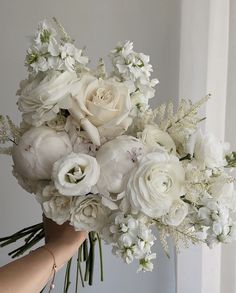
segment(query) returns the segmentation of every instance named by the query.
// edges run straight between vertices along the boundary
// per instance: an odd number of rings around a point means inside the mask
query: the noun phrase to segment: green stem
[[[89,260],[90,256],[88,256],[86,260],[86,266],[85,270],[84,281],[87,282],[89,278],[90,266],[90,258]]]
[[[102,243],[101,239],[97,233],[97,235],[99,248],[100,264],[100,269],[101,279],[102,283],[104,281],[104,277],[103,264],[103,256],[102,247]]]
[[[40,230],[42,231],[37,232],[35,236],[31,240],[31,241],[14,250],[9,253],[9,257],[10,256],[13,258],[20,256],[37,243],[42,239],[43,239],[45,235],[44,234],[44,230]]]
[[[68,262],[67,264],[65,276],[64,287],[64,293],[67,293],[70,285],[71,284],[70,279],[70,271],[71,269],[72,257]]]
[[[78,278],[80,273],[81,284],[82,282],[82,287],[84,287],[84,282],[82,273],[81,264],[81,254],[79,250],[78,249],[77,263],[76,278],[76,282],[75,293],[79,292],[78,291]]]
[[[89,262],[90,262],[89,267],[89,285],[91,286],[93,283],[94,264],[95,252],[95,245],[96,239],[94,233],[95,232],[90,232],[89,235],[90,245]]]
[[[83,260],[86,261],[87,261],[88,257],[88,240],[86,239],[83,243]]]
[[[37,230],[41,230],[39,229],[43,228],[43,223],[38,223],[40,224],[36,224],[25,228],[20,230],[9,236],[0,238],[0,242],[2,242],[6,240],[10,239],[17,236],[17,237],[21,235],[26,235],[23,233],[29,234],[29,231]]]

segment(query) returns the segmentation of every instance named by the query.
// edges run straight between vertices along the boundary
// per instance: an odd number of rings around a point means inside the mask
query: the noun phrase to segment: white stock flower
[[[152,262],[150,261],[156,258],[156,253],[152,253],[147,255],[144,258],[139,261],[139,267],[138,272],[141,271],[150,271],[150,273],[153,269],[153,267],[154,267]]]
[[[85,74],[73,87],[72,92],[72,102],[71,107],[69,110],[72,116],[79,122],[85,123],[82,125],[91,137],[90,138],[95,144],[99,144],[98,138],[93,137],[96,135],[94,127],[95,129],[96,127],[101,136],[112,137],[118,136],[126,131],[131,122],[131,118],[128,117],[131,109],[131,103],[128,88],[123,84],[110,79],[105,80],[99,79],[89,74]]]
[[[70,222],[75,228],[75,230],[80,231],[100,231],[103,227],[105,223],[108,216],[108,213],[107,208],[102,205],[101,198],[99,195],[89,195],[87,196],[79,196],[74,199],[73,204],[71,211],[71,215]]]
[[[25,82],[21,83],[21,87],[17,94],[20,95],[18,102],[19,109],[23,114],[23,120],[29,124],[35,126],[40,126],[45,122],[56,118],[58,112],[62,109],[69,108],[70,102],[70,92],[71,84],[77,80],[76,73],[66,71],[68,72],[63,73],[55,72],[45,75],[38,75],[35,79]]]
[[[61,57],[64,63],[65,69],[72,72],[75,70],[76,62],[81,63],[79,64],[85,65],[89,62],[88,57],[82,55],[82,50],[77,49],[73,44],[69,43],[65,43],[64,45],[60,47],[60,51]]]
[[[140,101],[144,101],[144,104],[148,104],[148,100],[153,97],[155,92],[154,88],[158,81],[157,79],[150,79],[151,73],[153,71],[152,66],[149,62],[149,56],[139,53],[133,51],[133,43],[129,41],[122,43],[118,44],[114,50],[112,50],[110,55],[112,63],[114,67],[114,75],[121,80],[127,82],[132,93],[136,92],[142,97]]]
[[[154,152],[146,155],[142,158],[137,167],[134,168],[129,177],[126,192],[132,207],[134,211],[140,211],[152,218],[157,218],[167,213],[174,201],[180,198],[184,193],[184,185],[185,173],[183,168],[177,157],[164,153]]]
[[[127,181],[130,170],[136,166],[138,159],[142,156],[145,151],[145,147],[143,143],[131,136],[120,136],[105,143],[99,150],[96,155],[96,158],[101,168],[101,172],[100,177],[98,183],[98,188],[100,188],[102,193],[103,189],[111,193],[119,193],[124,191]]]
[[[20,139],[18,145],[14,145],[13,148],[12,155],[16,171],[22,176],[32,180],[51,179],[52,167],[55,161],[72,151],[72,147],[68,135],[64,132],[58,132],[45,126],[39,127],[34,127],[24,133],[24,134]]]
[[[175,154],[176,152],[176,148],[175,144],[173,140],[168,133],[161,130],[156,126],[154,125],[147,125],[143,131],[139,135],[140,139],[149,146],[152,147],[157,147],[170,153]]]
[[[72,197],[64,196],[63,196],[59,194],[58,195],[52,196],[49,200],[45,200],[42,204],[42,208],[44,213],[46,217],[51,219],[59,225],[63,225],[62,224],[70,219],[70,214],[72,199]]]
[[[56,187],[62,195],[70,196],[74,195],[78,196],[81,195],[85,195],[89,193],[94,185],[97,183],[100,173],[100,168],[95,158],[85,154],[80,154],[72,153],[67,156],[63,157],[54,163],[53,168],[52,174],[52,178]]]
[[[195,146],[194,151],[194,156],[198,163],[209,168],[215,168],[222,167],[228,164],[225,158],[225,154],[229,147],[229,144],[225,143],[223,143],[218,140],[211,134],[207,134],[203,135],[200,131],[196,138]]]
[[[162,221],[167,225],[173,226],[177,226],[180,225],[187,215],[188,213],[188,205],[181,200],[177,200],[175,201],[174,201],[168,213],[162,217]]]

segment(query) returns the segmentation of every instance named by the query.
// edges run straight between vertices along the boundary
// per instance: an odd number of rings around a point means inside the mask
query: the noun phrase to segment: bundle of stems
[[[97,232],[89,232],[88,237],[81,246],[78,250],[76,262],[75,290],[75,293],[78,293],[79,277],[83,288],[87,282],[91,286],[93,283],[94,270],[95,250],[96,245],[98,242],[100,265],[100,278],[102,282],[104,280],[103,267],[102,242]],[[24,240],[25,243],[7,254],[13,259],[22,255],[29,250],[40,241],[45,237],[43,223],[39,223],[34,225],[27,227],[9,236],[4,237],[0,238],[0,247],[6,246],[21,240]],[[68,293],[71,283],[71,267],[73,259],[72,257],[68,262],[66,266],[65,276],[63,293]]]

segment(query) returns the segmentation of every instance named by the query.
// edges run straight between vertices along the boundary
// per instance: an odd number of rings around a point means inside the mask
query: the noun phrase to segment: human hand
[[[87,237],[87,232],[83,231],[75,231],[73,226],[72,226],[67,222],[61,225],[56,224],[55,222],[43,215],[43,220],[45,232],[45,241],[46,245],[53,253],[57,262],[58,266],[62,265],[73,256],[74,253],[76,252]]]

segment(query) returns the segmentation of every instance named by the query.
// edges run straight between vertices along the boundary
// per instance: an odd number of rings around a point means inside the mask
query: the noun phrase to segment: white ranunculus
[[[58,195],[60,196],[54,196],[47,200],[42,203],[42,208],[44,213],[46,217],[51,219],[59,225],[63,225],[62,224],[70,219],[70,212],[72,200],[72,197],[64,196]]]
[[[52,167],[55,161],[72,151],[72,147],[68,135],[64,132],[58,132],[45,126],[32,128],[24,133],[24,134],[20,139],[18,145],[14,145],[13,148],[12,154],[16,172],[22,176],[32,180],[51,179]]]
[[[161,217],[167,213],[175,200],[179,199],[184,193],[184,187],[185,173],[183,168],[177,157],[164,152],[162,153],[156,152],[145,155],[131,173],[127,185],[126,192],[134,212],[140,211],[150,217],[155,218]]]
[[[168,213],[162,217],[162,221],[167,225],[176,226],[180,225],[187,215],[188,213],[188,205],[184,202],[181,200],[177,200],[175,201],[174,201]]]
[[[45,75],[39,75],[34,79],[27,82],[21,83],[21,88],[17,93],[20,97],[18,101],[19,110],[23,113],[23,117],[24,121],[31,125],[36,126],[40,126],[45,122],[54,119],[61,108],[64,109],[69,108],[70,100],[70,92],[71,84],[77,80],[77,76],[75,72],[70,72],[66,71],[62,73],[53,71],[55,72]]]
[[[161,148],[161,149],[169,152],[170,153],[175,154],[176,152],[176,147],[174,142],[170,135],[168,133],[161,130],[156,126],[154,125],[147,125],[143,131],[144,132],[140,133],[140,139],[149,146],[153,147],[157,147]]]
[[[112,138],[121,134],[126,131],[131,122],[129,115],[131,108],[131,102],[128,88],[123,84],[112,79],[102,80],[95,77],[89,74],[85,74],[78,82],[73,85],[72,94],[72,102],[71,107],[69,110],[72,116],[80,123],[83,121],[82,127],[86,127],[86,130],[90,136],[91,140],[98,144],[95,131],[92,126],[96,128],[101,135]]]
[[[145,147],[143,143],[133,137],[129,136],[120,136],[104,144],[99,150],[96,155],[96,158],[101,168],[101,172],[100,177],[98,183],[98,188],[104,189],[111,193],[119,193],[123,191],[128,178],[127,174],[136,166],[138,159],[142,156],[145,151]]]
[[[100,168],[95,158],[85,154],[80,154],[72,153],[67,156],[63,157],[54,163],[53,168],[52,176],[54,183],[56,187],[62,195],[70,196],[75,195],[75,196],[84,195],[88,194],[91,190],[93,186],[97,183],[100,173]]]
[[[100,231],[103,227],[105,223],[108,216],[108,212],[106,207],[102,205],[101,198],[99,195],[91,195],[87,196],[80,196],[74,199],[73,204],[71,211],[71,217],[70,219],[71,223],[75,228],[75,230],[80,231]]]
[[[222,167],[228,164],[225,158],[225,154],[226,152],[229,148],[229,144],[220,142],[220,141],[215,138],[213,134],[207,134],[203,135],[200,131],[196,138],[195,146],[194,151],[194,156],[198,163],[209,168],[213,168]]]

